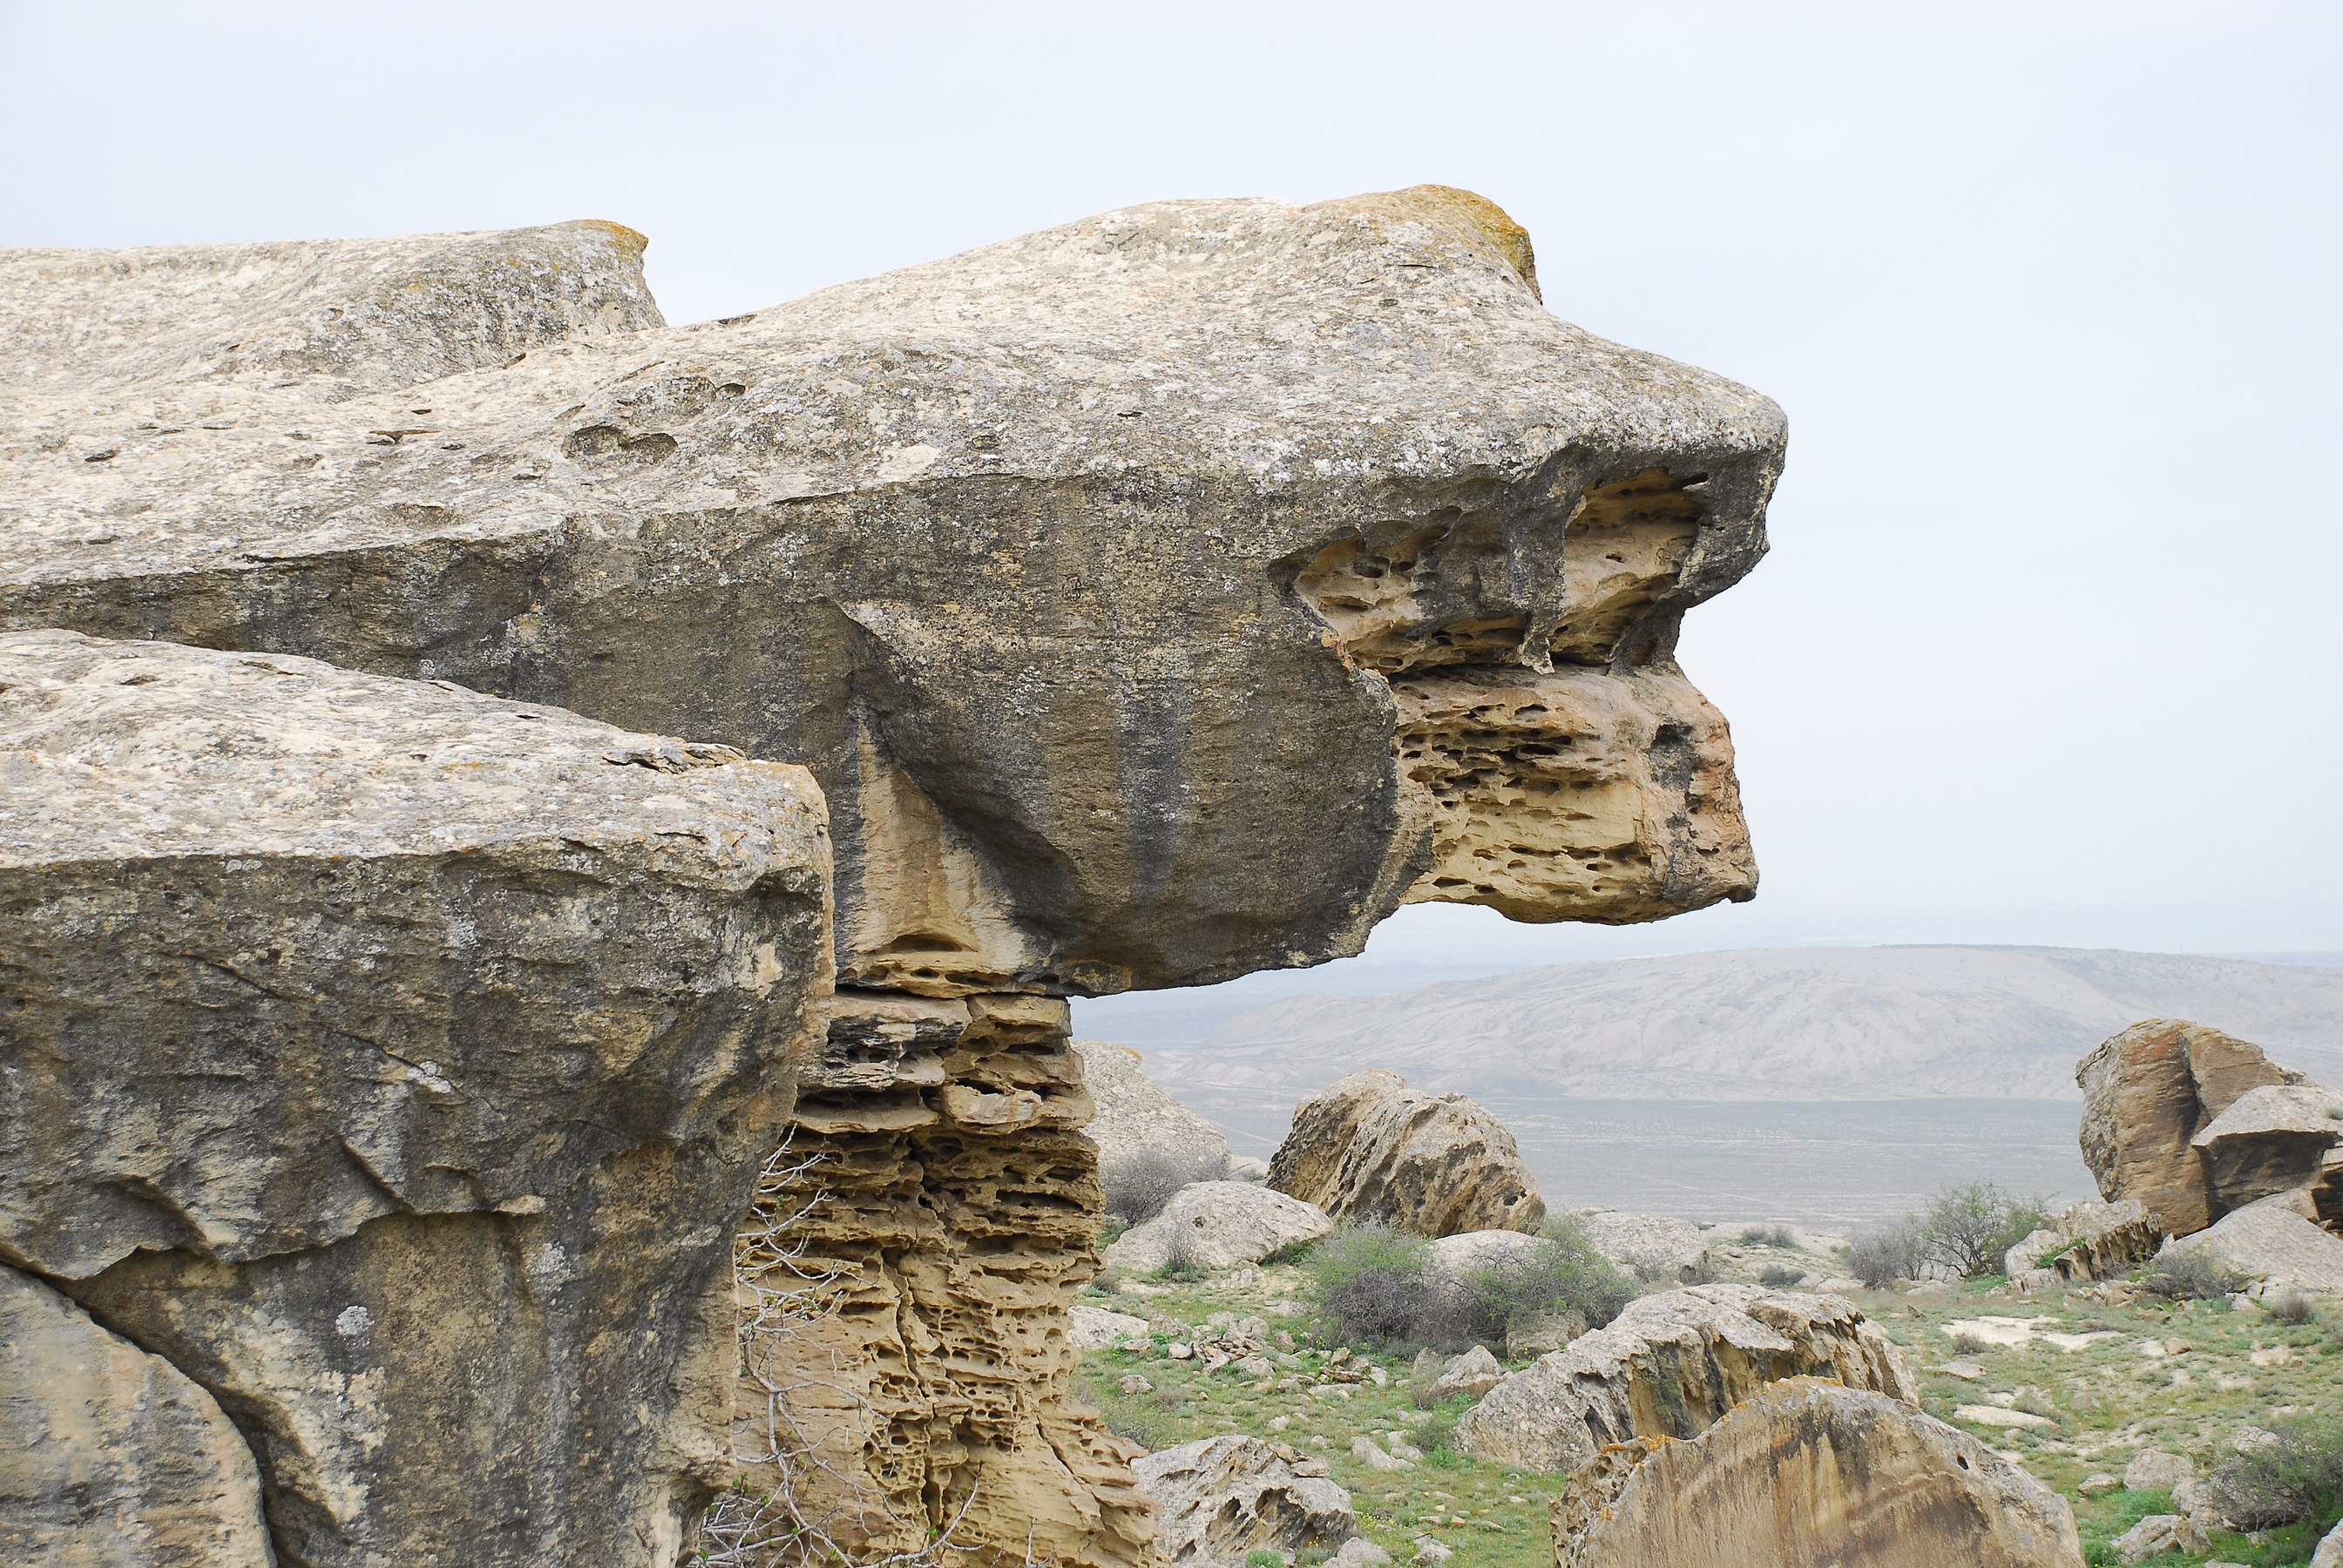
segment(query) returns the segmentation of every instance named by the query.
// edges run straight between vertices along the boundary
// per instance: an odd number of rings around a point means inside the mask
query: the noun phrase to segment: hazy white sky
[[[1634,933],[1500,928],[1485,911],[1408,910],[1377,946],[1555,958],[1627,950],[1820,940],[2050,941],[2211,950],[2343,948],[2343,634],[2338,628],[2338,229],[2343,10],[2331,4],[1589,5],[66,5],[0,2],[0,244],[98,246],[493,227],[599,216],[648,232],[652,278],[671,321],[718,316],[1111,207],[1161,197],[1247,194],[1307,200],[1434,180],[1483,191],[1532,230],[1549,306],[1595,332],[1711,367],[1765,390],[1789,410],[1793,442],[1766,563],[1689,624],[1684,663],[1733,719],[1765,886],[1757,902]]]

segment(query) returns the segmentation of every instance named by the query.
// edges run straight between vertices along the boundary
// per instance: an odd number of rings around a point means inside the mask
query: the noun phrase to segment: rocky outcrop
[[[140,1568],[166,1563],[187,1568],[268,1568],[272,1562],[254,1454],[211,1395],[166,1362],[95,1323],[80,1307],[31,1275],[0,1264],[0,1562],[83,1568]]]
[[[2200,1232],[2167,1242],[2161,1255],[2202,1257],[2254,1282],[2264,1294],[2298,1293],[2316,1296],[2343,1293],[2343,1240],[2301,1214],[2298,1194],[2280,1194],[2236,1210]]]
[[[826,847],[819,795],[800,769],[447,689],[350,673],[307,660],[39,632],[0,636],[0,970],[14,1005],[0,1052],[0,1261],[36,1275],[216,1399],[254,1449],[277,1553],[285,1563],[385,1568],[418,1563],[666,1562],[729,1471],[727,1418],[734,1346],[729,1237],[789,1111],[794,1074],[830,976]],[[118,1493],[177,1483],[167,1469],[113,1480]],[[180,1399],[196,1448],[225,1440]],[[114,1462],[145,1463],[126,1438]]]
[[[1755,563],[1785,436],[1778,408],[1724,379],[1593,338],[1543,309],[1523,233],[1480,197],[1426,187],[1304,206],[1259,201],[1172,202],[1115,213],[716,323],[662,330],[640,283],[639,237],[605,225],[410,240],[0,255],[0,374],[26,390],[0,419],[0,621],[313,655],[377,673],[427,677],[807,764],[830,800],[838,849],[840,973],[852,984],[940,993],[1196,984],[1357,950],[1373,922],[1406,897],[1494,902],[1520,919],[1637,920],[1751,894],[1755,880],[1722,722],[1674,662],[1678,620]]]
[[[1485,1346],[1475,1345],[1466,1352],[1446,1359],[1429,1390],[1429,1401],[1434,1404],[1459,1394],[1477,1399],[1492,1391],[1506,1375],[1503,1366]]]
[[[1815,1379],[1799,1377],[1764,1387],[1688,1442],[1653,1436],[1607,1447],[1580,1468],[1552,1508],[1558,1568],[1827,1568],[1858,1562],[1867,1568],[2081,1568],[2084,1559],[2076,1522],[2064,1500],[2017,1465],[1900,1400]]]
[[[1333,1228],[1331,1220],[1316,1207],[1264,1187],[1242,1181],[1215,1181],[1194,1184],[1177,1193],[1161,1214],[1124,1233],[1105,1250],[1105,1261],[1128,1272],[1154,1272],[1176,1263],[1202,1269],[1224,1269],[1262,1261],[1281,1251],[1322,1238]]]
[[[1011,994],[935,1000],[885,992],[840,991],[823,1050],[803,1070],[792,1142],[758,1195],[757,1220],[744,1233],[740,1270],[745,1292],[817,1295],[819,1313],[779,1313],[769,1336],[749,1332],[736,1442],[749,1494],[777,1491],[783,1473],[796,1476],[795,1506],[805,1522],[850,1553],[877,1555],[921,1546],[939,1532],[961,1549],[1006,1548],[1091,1562],[1144,1562],[1151,1530],[1126,1465],[1136,1452],[1072,1401],[1069,1302],[1099,1265],[1092,1244],[1101,1216],[1094,1150],[1080,1131],[1091,1111],[1061,1000]]]
[[[1383,1223],[1426,1236],[1442,1237],[1482,1230],[1533,1229],[1544,1213],[1544,1206],[1511,1133],[1478,1103],[1462,1095],[1433,1096],[1409,1090],[1398,1074],[1373,1070],[1347,1076],[1297,1108],[1291,1131],[1272,1159],[1268,1185],[1315,1205],[1337,1220]]]
[[[1458,1422],[1457,1446],[1480,1458],[1530,1470],[1567,1473],[1587,1463],[1603,1446],[1642,1438],[1690,1438],[1767,1383],[1806,1373],[1832,1377],[1847,1386],[1916,1404],[1916,1386],[1894,1343],[1855,1307],[1842,1299],[1715,1283],[1640,1298],[1609,1325],[1584,1335],[1503,1382]]]
[[[1076,1040],[1071,1043],[1082,1060],[1085,1081],[1095,1107],[1087,1132],[1098,1148],[1101,1172],[1110,1173],[1135,1161],[1154,1160],[1194,1181],[1216,1180],[1229,1171],[1231,1154],[1225,1136],[1205,1118],[1173,1099],[1145,1074],[1138,1052],[1103,1041]]]
[[[2095,1200],[2073,1205],[2056,1216],[2051,1224],[2032,1231],[2005,1254],[2004,1272],[2022,1289],[2034,1290],[2060,1282],[2086,1282],[2111,1278],[2153,1255],[2164,1236],[2137,1199],[2112,1203]]]
[[[2239,1096],[2192,1138],[2191,1146],[2200,1159],[2215,1214],[2223,1214],[2275,1195],[2308,1189],[2321,1183],[2343,1139],[2343,1093],[2308,1082],[2257,1087]]]
[[[2186,1235],[2206,1228],[2220,1212],[2194,1140],[2244,1095],[2259,1087],[2300,1083],[2300,1076],[2268,1061],[2259,1048],[2203,1026],[2183,1020],[2157,1020],[2137,1024],[2102,1043],[2078,1064],[2076,1076],[2085,1099],[2080,1134],[2083,1153],[2107,1201],[2138,1200],[2164,1235]]]
[[[1155,1509],[1163,1559],[1177,1568],[1237,1568],[1252,1550],[1290,1551],[1338,1548],[1356,1533],[1352,1497],[1323,1474],[1300,1475],[1294,1466],[1308,1463],[1296,1450],[1252,1437],[1231,1434],[1192,1442],[1144,1457],[1134,1463],[1140,1485]]]
[[[1595,1251],[1639,1277],[1648,1280],[1675,1282],[1697,1278],[1709,1261],[1708,1238],[1700,1226],[1684,1219],[1608,1210],[1575,1211],[1566,1217]]]

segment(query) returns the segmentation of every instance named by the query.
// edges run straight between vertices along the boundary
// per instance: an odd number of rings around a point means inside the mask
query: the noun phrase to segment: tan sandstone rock
[[[2016,1464],[1901,1400],[1803,1376],[1764,1387],[1688,1442],[1653,1436],[1607,1447],[1574,1473],[1569,1489],[1551,1505],[1558,1568],[1831,1568],[1857,1563],[1867,1568],[2081,1568],[2084,1560],[2076,1523],[2065,1500]]]
[[[2076,1076],[2085,1096],[2080,1134],[2083,1153],[2107,1201],[2137,1199],[2164,1234],[2185,1235],[2203,1229],[2219,1216],[2205,1168],[2191,1141],[2243,1095],[2256,1088],[2300,1082],[2300,1076],[2269,1062],[2258,1047],[2186,1020],[2156,1020],[2137,1024],[2100,1044],[2078,1064]]]
[[[789,1111],[794,1073],[830,980],[826,847],[819,796],[802,770],[465,692],[337,670],[310,660],[37,632],[0,635],[0,964],[15,1002],[0,1051],[0,1258],[35,1269],[112,1329],[214,1392],[256,1448],[279,1551],[308,1564],[665,1563],[688,1537],[701,1503],[728,1479],[731,1231]]]
[[[1193,1442],[1146,1456],[1134,1463],[1140,1485],[1154,1507],[1163,1558],[1175,1568],[1236,1568],[1251,1551],[1338,1547],[1355,1535],[1355,1521],[1351,1495],[1328,1478],[1297,1475],[1298,1452],[1257,1438],[1232,1433]]]
[[[2318,1183],[2343,1138],[2343,1092],[2306,1082],[2259,1087],[2244,1092],[2193,1137],[2191,1145],[2200,1158],[2216,1214],[2226,1213],[2268,1197],[2308,1189]]]
[[[1139,1053],[1122,1046],[1094,1040],[1076,1040],[1071,1043],[1082,1060],[1086,1085],[1096,1107],[1087,1131],[1098,1149],[1101,1172],[1111,1172],[1131,1160],[1158,1160],[1193,1181],[1215,1180],[1230,1172],[1231,1155],[1225,1136],[1205,1118],[1176,1101],[1146,1075]]]
[[[2164,1251],[2172,1256],[2202,1256],[2256,1282],[2266,1293],[2343,1294],[2343,1239],[2302,1216],[2293,1194],[2279,1194],[2230,1212],[2202,1231],[2167,1242]]]
[[[1371,1070],[1347,1076],[1297,1108],[1292,1130],[1272,1160],[1268,1185],[1312,1203],[1338,1220],[1383,1222],[1425,1236],[1443,1237],[1477,1231],[1533,1228],[1544,1213],[1544,1204],[1510,1132],[1478,1103],[1463,1095],[1433,1096],[1410,1090],[1395,1072]]]
[[[1893,1342],[1850,1302],[1835,1298],[1769,1291],[1753,1285],[1713,1284],[1669,1292],[1635,1300],[1613,1322],[1504,1380],[1458,1422],[1457,1446],[1486,1461],[1548,1473],[1575,1472],[1606,1445],[1644,1437],[1689,1438],[1768,1382],[1807,1373],[1833,1377],[1847,1386],[1916,1404],[1918,1388]]]
[[[1697,1223],[1678,1218],[1599,1209],[1572,1211],[1567,1217],[1595,1251],[1643,1279],[1673,1282],[1698,1277],[1709,1260],[1708,1236]]]
[[[1154,1272],[1178,1262],[1194,1268],[1224,1269],[1262,1261],[1285,1249],[1319,1239],[1332,1231],[1332,1221],[1315,1206],[1257,1184],[1236,1181],[1196,1183],[1176,1193],[1161,1214],[1121,1235],[1103,1254],[1108,1264],[1129,1272]]]
[[[2033,1291],[2061,1281],[2093,1281],[2110,1278],[2153,1255],[2164,1235],[2139,1200],[2128,1199],[2115,1203],[2093,1200],[2071,1206],[2056,1216],[2051,1224],[2031,1232],[2005,1253],[2004,1272],[2022,1288]]]
[[[267,1568],[272,1562],[254,1454],[212,1396],[169,1364],[92,1322],[86,1312],[40,1280],[0,1265],[0,1562],[70,1568]]]

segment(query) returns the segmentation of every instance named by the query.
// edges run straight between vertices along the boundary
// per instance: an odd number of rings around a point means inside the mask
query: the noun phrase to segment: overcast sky
[[[1815,940],[2049,941],[2214,950],[2343,949],[2343,632],[2338,632],[2338,201],[2341,7],[2327,5],[1665,5],[890,6],[42,5],[0,2],[0,244],[100,246],[510,226],[592,216],[646,231],[652,282],[673,322],[739,312],[839,281],[1151,198],[1246,195],[1309,200],[1436,180],[1483,192],[1531,229],[1548,306],[1594,331],[1727,373],[1782,402],[1793,433],[1766,563],[1688,623],[1684,662],[1733,719],[1765,885],[1756,903],[1627,933],[1510,927],[1482,910],[1408,910],[1377,950],[1554,959],[1617,951]]]

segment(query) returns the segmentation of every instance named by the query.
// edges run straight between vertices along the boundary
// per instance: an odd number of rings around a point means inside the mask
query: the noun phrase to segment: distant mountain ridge
[[[2075,1061],[2098,1040],[2145,1017],[2188,1017],[2267,1047],[2278,1060],[2331,1082],[2343,1082],[2343,970],[2205,957],[2052,948],[1911,946],[1739,950],[1574,963],[1364,998],[1302,993],[1255,1009],[1224,1023],[1202,1045],[1149,1049],[1149,1074],[1174,1088],[1299,1096],[1359,1067],[1387,1067],[1439,1091],[1624,1100],[1839,1101],[1932,1097],[2076,1099]]]

